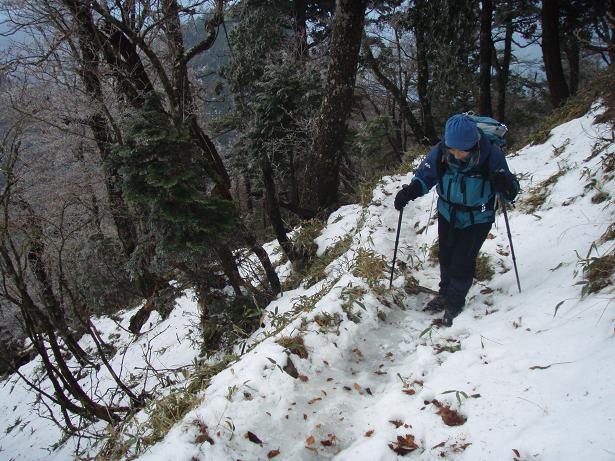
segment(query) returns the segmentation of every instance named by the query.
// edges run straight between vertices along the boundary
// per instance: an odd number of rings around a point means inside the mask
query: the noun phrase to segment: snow
[[[327,267],[327,278],[308,288],[301,287],[284,293],[267,307],[262,326],[237,352],[241,357],[214,377],[199,397],[200,403],[169,431],[165,438],[141,454],[140,461],[191,460],[264,460],[280,451],[275,460],[331,459],[336,461],[416,459],[495,460],[614,460],[615,448],[615,309],[613,285],[581,298],[582,258],[614,253],[613,242],[597,241],[614,220],[614,181],[605,182],[600,157],[615,150],[612,142],[597,156],[590,155],[612,127],[592,122],[601,109],[596,104],[589,114],[556,127],[545,144],[525,147],[509,157],[510,168],[521,176],[523,193],[516,208],[508,211],[522,291],[518,293],[504,220],[500,213],[483,250],[497,271],[493,280],[473,285],[464,310],[451,328],[430,327],[433,316],[420,311],[430,297],[425,294],[408,295],[404,290],[405,281],[400,271],[389,291],[387,273],[375,286],[351,273],[360,247],[391,260],[399,214],[392,208],[393,195],[412,175],[387,176],[376,186],[370,206],[349,205],[333,213],[316,241],[319,255],[349,233],[352,237],[351,249]],[[148,332],[136,339],[107,317],[95,321],[106,340],[113,334],[120,350],[113,362],[126,376],[144,367],[144,354],[159,369],[189,368],[198,355],[198,307],[188,291],[167,320],[150,319]],[[72,459],[73,441],[53,452],[44,450],[61,437],[57,427],[33,411],[34,395],[13,376],[0,387],[0,409],[5,415],[0,426],[0,459],[49,460]],[[438,231],[429,216],[435,206],[431,193],[405,207],[398,257],[422,286],[437,288],[439,268],[426,259]],[[530,215],[525,201],[533,188],[562,169],[566,171],[548,189],[548,200]],[[305,358],[287,354],[276,338],[302,335],[309,355]],[[456,410],[467,420],[459,426],[446,426],[438,413],[438,404]],[[410,433],[419,447],[404,457],[390,449]],[[350,307],[353,321],[347,317],[349,293],[363,290],[364,295]],[[289,356],[297,369],[299,380],[283,371]],[[609,201],[591,203],[598,189],[611,193]],[[36,360],[20,370],[33,377],[39,364]],[[113,385],[101,368],[99,389]],[[215,443],[196,440],[202,426]],[[183,374],[176,372],[170,389],[181,388]],[[158,382],[150,376],[145,389],[152,390]],[[7,431],[18,418],[26,426]],[[121,325],[125,328],[131,312],[123,312]],[[278,246],[273,243],[264,246],[271,255]],[[261,444],[248,440],[248,432],[257,436]],[[143,387],[143,376],[136,376],[139,388]],[[289,264],[279,267],[289,274]]]

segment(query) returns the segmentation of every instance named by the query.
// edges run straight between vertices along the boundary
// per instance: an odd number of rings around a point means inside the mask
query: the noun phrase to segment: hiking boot
[[[441,324],[445,327],[451,327],[453,323],[453,319],[459,315],[460,311],[454,311],[447,309],[446,309],[443,316]]]
[[[446,307],[446,301],[443,296],[438,294],[431,300],[427,303],[423,310],[423,311],[427,312],[436,313],[443,311]]]

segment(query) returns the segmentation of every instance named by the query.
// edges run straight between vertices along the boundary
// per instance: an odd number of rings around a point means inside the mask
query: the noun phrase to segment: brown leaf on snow
[[[352,352],[356,355],[358,360],[363,360],[364,358],[364,356],[361,350],[357,347],[356,347],[352,349]]]
[[[336,440],[337,440],[336,436],[332,434],[328,434],[329,438],[324,440],[322,440],[320,441],[321,445],[326,446],[333,446],[336,444]]]
[[[412,395],[416,394],[416,391],[413,389],[406,389],[402,390],[402,392],[408,395]]]
[[[404,423],[402,421],[398,420],[390,420],[389,422],[395,426],[397,428],[401,427]]]
[[[310,435],[306,440],[306,445],[308,445],[309,446],[314,444],[315,443],[315,439],[314,436]]]
[[[267,458],[270,459],[271,459],[279,455],[280,454],[280,450],[278,449],[276,450],[272,450],[267,454]]]
[[[436,445],[431,448],[432,449],[440,448],[445,446],[445,442],[443,441]]]
[[[311,405],[312,404],[320,400],[322,400],[322,398],[320,397],[316,397],[312,399],[307,402],[307,403]]]
[[[415,437],[411,434],[407,434],[404,436],[397,436],[396,442],[388,444],[389,448],[398,454],[404,456],[409,453],[417,449],[419,447],[415,442]]]
[[[196,444],[203,444],[201,443],[207,442],[211,444],[212,445],[214,445],[214,441],[210,436],[208,433],[208,429],[206,425],[201,421],[197,420],[194,424],[198,427],[199,433],[196,438],[195,441]]]
[[[258,436],[257,436],[253,433],[249,431],[244,435],[244,438],[246,438],[253,443],[258,444],[262,446],[263,442],[260,440]]]
[[[354,383],[354,385],[353,386],[355,390],[359,392],[361,391],[361,387],[358,383]]]
[[[370,437],[374,434],[374,430],[370,430],[368,431],[363,435],[366,437]]]
[[[404,456],[415,450],[412,449],[405,448],[403,447],[398,446],[400,445],[395,445],[391,443],[387,444],[391,450],[392,450],[399,455]]]
[[[298,375],[299,380],[303,381],[301,382],[305,382],[309,381],[309,378],[305,375],[299,374],[301,375]]]
[[[405,446],[411,448],[418,448],[418,445],[416,445],[414,436],[411,434],[407,434],[404,436],[397,436],[397,444]]]
[[[449,407],[443,406],[438,409],[437,414],[440,415],[444,423],[449,426],[454,426],[463,425],[466,421],[465,417],[460,414],[455,410],[453,410]]]

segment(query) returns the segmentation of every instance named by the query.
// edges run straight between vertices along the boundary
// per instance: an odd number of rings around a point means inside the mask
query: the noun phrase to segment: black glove
[[[397,194],[394,201],[394,205],[396,210],[400,211],[406,206],[408,202],[414,200],[420,196],[422,192],[422,187],[418,181],[412,181],[410,185],[403,185],[401,190]]]
[[[496,171],[491,174],[490,179],[494,192],[502,194],[506,199],[511,200],[516,196],[517,190],[515,186],[515,179],[513,175],[501,169]]]

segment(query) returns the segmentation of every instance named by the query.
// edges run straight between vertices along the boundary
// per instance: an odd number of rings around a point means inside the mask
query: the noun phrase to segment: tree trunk
[[[553,107],[560,107],[570,95],[569,89],[565,79],[561,59],[561,54],[559,36],[559,9],[558,0],[543,0],[541,12],[543,59]]]
[[[240,275],[233,253],[226,245],[218,245],[215,250],[224,272],[227,277],[232,288],[236,296],[242,296],[240,286],[243,285],[243,280]]]
[[[269,159],[264,152],[261,159],[261,168],[265,190],[265,207],[271,223],[273,227],[278,241],[283,250],[293,265],[300,258],[295,250],[292,242],[288,239],[285,227],[280,212],[280,206],[278,201],[272,166]]]
[[[256,239],[250,230],[245,229],[243,233],[246,241],[261,263],[265,271],[273,295],[275,296],[281,292],[281,284],[276,272],[267,253],[261,245],[257,243]]]
[[[431,104],[431,96],[429,92],[429,65],[426,46],[425,33],[421,24],[417,24],[415,28],[416,49],[417,57],[417,91],[421,115],[421,120],[424,130],[424,136],[430,145],[436,144],[438,139],[433,120]]]
[[[311,159],[307,163],[310,171],[306,171],[306,193],[304,199],[307,207],[316,210],[325,210],[338,202],[339,165],[347,131],[348,119],[350,115],[366,6],[366,0],[337,0],[330,49],[330,57],[325,86],[324,96],[316,126],[316,133],[313,141]]]
[[[479,86],[480,90],[479,97],[479,106],[478,108],[480,115],[488,116],[492,116],[491,89],[492,42],[492,25],[493,7],[492,0],[481,0],[482,9],[481,14],[480,43],[480,67]]]
[[[507,3],[505,17],[505,31],[503,55],[501,65],[498,61],[497,52],[494,44],[492,50],[493,61],[496,71],[497,109],[497,117],[500,122],[505,122],[506,118],[506,96],[508,81],[510,73],[510,65],[512,54],[513,22],[512,21],[513,16],[511,10],[510,3]]]

